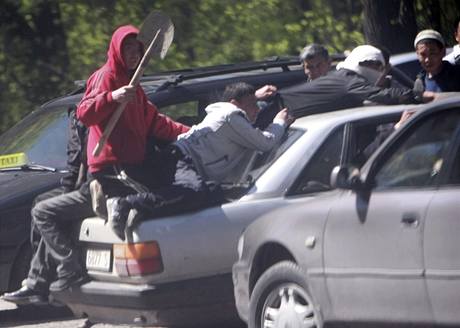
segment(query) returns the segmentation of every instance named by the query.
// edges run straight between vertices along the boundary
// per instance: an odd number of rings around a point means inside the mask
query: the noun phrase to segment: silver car
[[[372,106],[314,115],[299,119],[292,125],[279,146],[269,153],[248,153],[247,159],[232,176],[232,180],[224,185],[228,202],[220,205],[192,213],[143,221],[128,234],[129,243],[120,241],[102,218],[89,218],[83,221],[79,235],[87,270],[93,281],[83,285],[80,289],[54,295],[65,303],[79,316],[86,315],[92,321],[162,325],[188,322],[213,321],[237,318],[234,301],[231,268],[237,257],[236,247],[238,238],[246,226],[258,217],[277,209],[300,202],[331,189],[329,182],[330,172],[335,165],[354,165],[359,167],[366,159],[366,148],[374,139],[379,130],[398,120],[404,110],[418,105],[402,105],[398,106]]]
[[[236,304],[241,318],[248,322],[248,327],[322,327],[326,322],[362,326],[408,324],[425,327],[439,325],[460,326],[460,96],[434,102],[419,112],[381,146],[359,171],[343,164],[335,168],[331,176],[332,185],[340,188],[315,198],[303,197],[302,201],[268,213],[251,224],[240,239],[238,244],[239,258],[233,268]]]

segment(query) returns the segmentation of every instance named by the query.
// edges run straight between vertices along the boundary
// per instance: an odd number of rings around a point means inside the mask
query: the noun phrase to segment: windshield
[[[242,161],[243,165],[238,166],[227,178],[223,183],[225,184],[236,185],[242,184],[244,185],[251,184],[259,178],[266,170],[277,159],[301,136],[306,131],[290,128],[284,135],[279,144],[270,151],[266,152],[262,152],[251,150],[247,150]]]
[[[247,180],[255,181],[259,178],[266,169],[288,149],[298,138],[305,133],[305,131],[296,129],[290,128],[284,135],[279,145],[270,151],[258,153],[254,160],[246,177]]]
[[[62,169],[66,169],[68,129],[67,112],[67,107],[59,106],[61,107],[49,107],[37,110],[27,116],[17,124],[0,136],[0,149],[1,167],[10,167],[19,166],[27,164],[31,165],[35,164]]]

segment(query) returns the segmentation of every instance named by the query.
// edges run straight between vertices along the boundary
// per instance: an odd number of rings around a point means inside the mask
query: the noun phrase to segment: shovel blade
[[[160,11],[152,11],[145,19],[142,25],[139,33],[137,39],[143,43],[145,49],[149,46],[151,42],[158,30],[161,30],[153,46],[151,54],[154,56],[159,56],[162,60],[165,56],[173,40],[174,36],[174,26],[170,18],[166,15]]]

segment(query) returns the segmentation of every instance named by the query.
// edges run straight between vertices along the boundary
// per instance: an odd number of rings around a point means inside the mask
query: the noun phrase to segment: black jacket
[[[69,122],[69,137],[67,147],[67,166],[69,173],[61,179],[61,184],[65,192],[67,192],[78,189],[86,181],[87,167],[86,153],[87,135],[87,128],[76,118],[76,107],[72,106],[68,111]]]
[[[447,61],[443,61],[443,66],[441,71],[433,78],[437,83],[440,87],[443,92],[449,92],[460,91],[460,65],[453,65]],[[414,84],[414,90],[421,92],[425,91],[425,82],[426,72],[422,70],[417,76],[416,80]]]
[[[383,104],[395,104],[418,103],[416,95],[413,90],[405,88],[383,88],[377,87],[368,82],[364,77],[352,71],[345,69],[341,69],[336,71],[332,71],[325,75],[313,81],[300,84],[280,90],[279,93],[283,106],[288,108],[290,112],[293,116],[298,117],[318,113],[354,107],[361,106],[365,100]]]

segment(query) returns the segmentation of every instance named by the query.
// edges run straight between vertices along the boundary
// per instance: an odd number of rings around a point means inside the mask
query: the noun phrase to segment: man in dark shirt
[[[322,45],[314,43],[304,47],[300,53],[299,58],[302,64],[306,78],[307,83],[311,82],[327,74],[331,68],[331,60],[327,49]],[[256,95],[259,99],[258,104],[261,109],[254,124],[254,126],[264,130],[272,121],[275,116],[281,108],[284,108],[280,102],[280,98],[277,93],[278,89],[274,86],[265,86],[256,91]],[[266,91],[270,91],[269,95]]]
[[[337,65],[337,69],[311,82],[299,84],[279,91],[283,107],[287,107],[292,115],[299,117],[312,114],[360,106],[366,101],[384,104],[399,104],[424,102],[433,100],[434,94],[430,92],[415,92],[411,89],[401,88],[384,88],[376,85],[382,74],[386,74],[384,57],[380,49],[369,45],[363,45],[355,48],[345,60]]]
[[[420,92],[424,91],[441,92],[449,92],[460,91],[460,65],[453,65],[447,61],[442,60],[446,53],[445,42],[441,34],[437,31],[428,29],[420,32],[415,38],[414,45],[419,61],[423,69],[418,75],[414,85],[414,90]]]

